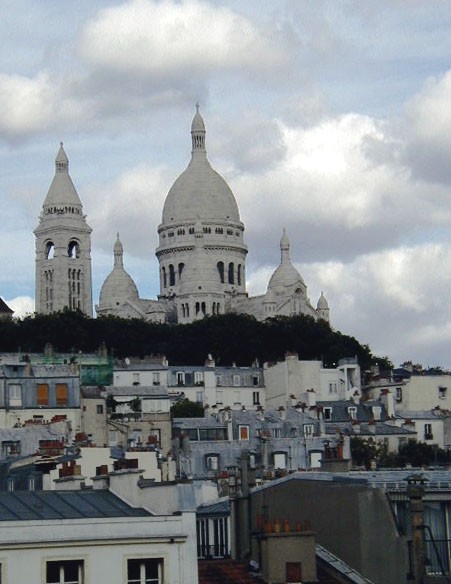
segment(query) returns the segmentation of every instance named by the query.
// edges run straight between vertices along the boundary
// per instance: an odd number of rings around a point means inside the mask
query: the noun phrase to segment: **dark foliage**
[[[231,314],[206,318],[187,325],[163,324],[153,324],[138,320],[127,320],[114,317],[88,318],[79,312],[65,311],[47,316],[39,315],[21,320],[0,322],[0,351],[41,352],[48,341],[57,352],[95,352],[104,341],[109,351],[119,357],[165,354],[171,364],[203,364],[208,354],[212,354],[218,364],[230,366],[233,362],[242,366],[250,365],[257,358],[260,362],[281,360],[287,351],[298,353],[300,358],[307,360],[322,359],[326,366],[334,366],[339,358],[357,356],[363,371],[379,360],[373,357],[368,346],[362,345],[354,338],[332,330],[325,321],[317,322],[307,316],[280,317],[260,322],[249,316]]]
[[[389,453],[385,444],[376,442],[373,438],[367,438],[351,437],[351,450],[353,465],[362,466],[369,469],[373,460],[378,467],[387,468],[402,468],[409,464],[414,467],[419,467],[444,464],[449,462],[449,452],[434,446],[411,439],[405,444],[399,447],[398,453]]]
[[[204,409],[202,403],[193,402],[186,398],[176,402],[171,408],[171,414],[173,418],[197,418],[204,417]]]

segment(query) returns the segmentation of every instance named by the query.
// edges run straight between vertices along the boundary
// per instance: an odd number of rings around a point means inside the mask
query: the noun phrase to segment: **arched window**
[[[54,243],[50,241],[46,245],[46,249],[45,253],[46,255],[46,259],[53,259],[55,250]]]
[[[186,315],[185,312],[185,304],[182,303],[181,307],[182,309],[182,316],[184,319]]]
[[[224,264],[221,260],[221,262],[218,262],[217,267],[221,283],[224,283]]]
[[[186,305],[186,317],[189,317],[190,313],[189,306],[188,302]]]
[[[229,284],[234,284],[234,265],[231,261],[231,263],[229,263],[228,272],[228,280]]]
[[[198,315],[200,311],[200,303],[198,302],[196,302],[195,307],[196,315]]]
[[[242,268],[241,264],[239,264],[237,270],[237,284],[240,285],[241,285],[242,277]]]
[[[206,313],[206,304],[207,303],[203,302],[201,304],[201,310],[204,316]]]
[[[174,267],[171,263],[169,266],[169,286],[174,286],[175,284],[175,272]]]
[[[184,263],[179,263],[178,266],[178,274],[180,280],[184,267]]]
[[[166,269],[164,266],[162,269],[163,283],[163,287],[166,288],[167,286],[167,280]]]
[[[80,256],[79,244],[75,241],[71,241],[68,246],[68,256],[71,258],[79,258]]]

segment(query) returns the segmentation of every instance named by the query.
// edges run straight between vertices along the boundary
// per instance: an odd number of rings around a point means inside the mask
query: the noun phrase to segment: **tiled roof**
[[[148,512],[141,508],[134,508],[128,505],[109,491],[39,491],[33,492],[20,491],[3,493],[0,499],[0,521],[76,519],[83,518],[93,518],[150,516]]]
[[[252,576],[249,572],[249,568],[247,562],[241,562],[234,560],[228,559],[226,560],[202,560],[198,562],[199,574],[199,584],[257,584],[263,581]]]

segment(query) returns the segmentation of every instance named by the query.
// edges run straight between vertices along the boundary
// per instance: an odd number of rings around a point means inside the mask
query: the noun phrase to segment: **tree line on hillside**
[[[56,352],[95,352],[103,342],[114,357],[123,358],[127,356],[165,355],[171,364],[202,365],[209,353],[214,357],[218,365],[229,365],[248,366],[256,360],[260,362],[282,360],[286,352],[298,353],[300,359],[307,360],[321,359],[326,366],[334,366],[340,358],[356,356],[363,371],[377,362],[389,363],[387,359],[374,357],[367,345],[362,345],[354,338],[333,330],[325,321],[317,322],[309,316],[278,317],[261,322],[250,316],[233,314],[208,317],[190,324],[155,324],[136,319],[131,320],[112,317],[88,318],[80,312],[65,311],[49,315],[35,315],[20,319],[0,321],[0,352],[42,352],[46,343],[51,343]]]

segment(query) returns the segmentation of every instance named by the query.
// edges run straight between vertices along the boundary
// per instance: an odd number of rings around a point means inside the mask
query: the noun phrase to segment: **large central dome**
[[[192,159],[185,171],[179,176],[169,191],[163,208],[162,223],[167,225],[174,222],[204,220],[213,221],[240,222],[239,209],[232,191],[225,181],[211,166],[207,158],[205,146],[205,126],[198,109],[191,125],[192,145]]]

